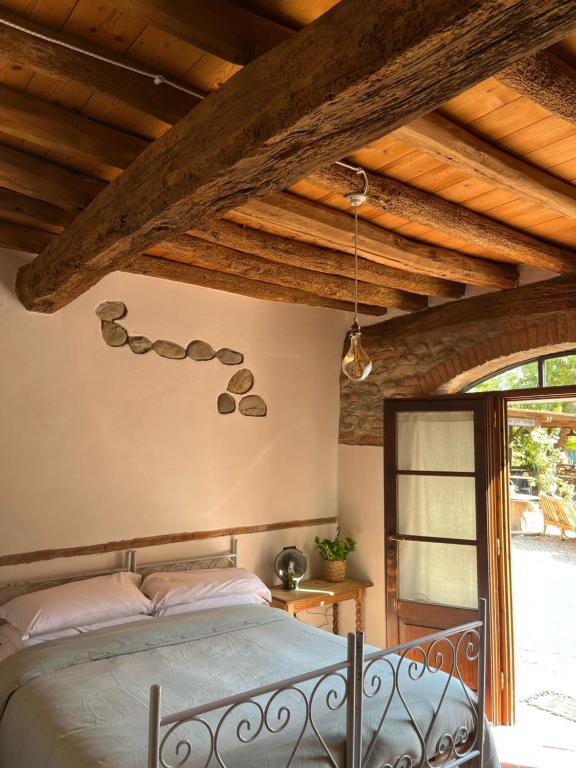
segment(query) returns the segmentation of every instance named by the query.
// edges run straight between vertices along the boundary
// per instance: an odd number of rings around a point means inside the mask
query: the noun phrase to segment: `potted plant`
[[[315,539],[315,547],[317,552],[324,559],[324,577],[327,581],[334,582],[339,582],[344,580],[346,576],[346,559],[349,553],[353,552],[356,548],[356,541],[349,537],[344,538],[340,538],[340,528],[338,527],[335,540],[326,538],[321,540],[317,535]]]

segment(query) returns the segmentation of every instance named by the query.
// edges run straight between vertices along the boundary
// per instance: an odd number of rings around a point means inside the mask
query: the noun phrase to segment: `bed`
[[[465,763],[495,768],[499,765],[489,729],[477,715],[481,704],[459,677],[458,658],[481,659],[482,627],[479,622],[386,652],[364,647],[361,632],[343,639],[298,621],[286,613],[260,605],[243,606],[215,608],[110,626],[20,650],[0,662],[0,768],[155,768],[171,766],[213,766],[247,768],[286,766],[309,766],[414,768],[436,763],[453,766]],[[141,568],[192,567],[197,560]],[[223,556],[230,565],[235,565],[235,551]]]

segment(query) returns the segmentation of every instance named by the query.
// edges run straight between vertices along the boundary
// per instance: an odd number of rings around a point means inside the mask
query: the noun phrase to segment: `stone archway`
[[[448,304],[367,327],[363,333],[364,344],[374,363],[373,373],[366,383],[356,384],[342,379],[341,391],[340,442],[359,445],[381,445],[383,430],[381,399],[392,397],[413,397],[457,392],[480,378],[507,366],[544,354],[576,347],[576,277],[569,275],[505,292],[488,294]]]

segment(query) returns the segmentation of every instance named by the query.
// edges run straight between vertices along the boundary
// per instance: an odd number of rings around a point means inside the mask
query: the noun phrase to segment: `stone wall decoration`
[[[123,302],[115,301],[108,301],[100,304],[96,309],[96,315],[103,321],[113,321],[123,318],[127,311],[127,308]]]
[[[147,337],[143,336],[130,336],[128,340],[129,345],[131,350],[136,354],[143,354],[149,351],[152,347],[152,343]]]
[[[186,350],[180,345],[171,341],[161,340],[153,341],[152,347],[153,351],[163,357],[171,359],[184,359],[186,356]]]
[[[216,352],[216,356],[222,364],[227,365],[238,365],[243,363],[244,357],[242,353],[226,348],[222,348]]]
[[[243,415],[261,417],[266,416],[267,410],[266,404],[262,398],[258,395],[247,395],[240,400],[239,406],[239,410]]]
[[[228,392],[236,394],[245,394],[251,390],[254,384],[254,377],[252,373],[249,369],[244,368],[236,372],[231,378],[227,387]]]
[[[109,346],[116,347],[123,346],[126,342],[128,338],[128,333],[122,326],[113,321],[108,321],[104,320],[101,324],[102,335],[105,341]]]
[[[152,350],[161,357],[176,360],[189,359],[195,362],[205,362],[216,359],[223,365],[236,366],[244,363],[244,355],[240,352],[226,347],[216,350],[207,342],[202,340],[193,340],[185,348],[178,343],[163,339],[152,341],[147,337],[142,335],[130,336],[127,330],[116,321],[126,316],[127,310],[126,305],[119,301],[107,301],[98,305],[95,311],[101,322],[102,337],[109,346],[119,347],[127,344],[133,353],[140,355]],[[244,368],[235,372],[228,382],[227,391],[220,394],[217,399],[217,412],[226,416],[237,411],[244,416],[262,417],[267,415],[267,406],[261,395],[246,395],[254,387],[254,376],[251,370]],[[243,395],[237,407],[236,400],[233,395]]]
[[[236,409],[236,403],[234,398],[230,394],[226,393],[221,393],[218,398],[217,405],[219,414],[226,414],[233,413]]]
[[[199,340],[193,340],[188,346],[185,353],[192,359],[196,361],[207,361],[211,360],[215,357],[216,353],[212,346],[206,342]]]

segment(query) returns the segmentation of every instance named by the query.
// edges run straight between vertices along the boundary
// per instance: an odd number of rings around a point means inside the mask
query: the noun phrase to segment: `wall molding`
[[[90,555],[169,544],[231,536],[236,536],[288,529],[333,524],[337,522],[337,516],[323,517],[244,526],[238,526],[211,530],[186,532],[171,534],[162,534],[149,537],[142,537],[84,546],[55,549],[47,549],[0,556],[0,566],[11,566],[61,558],[66,558]]]

